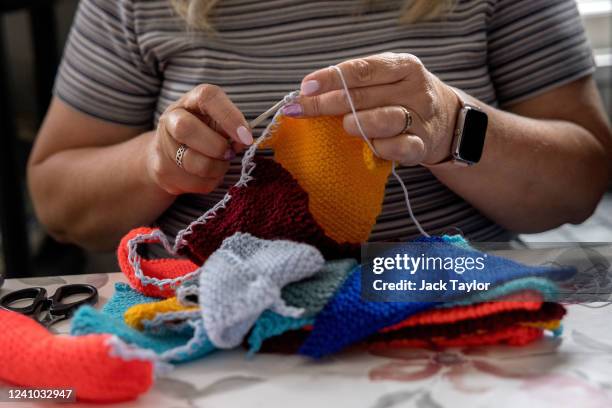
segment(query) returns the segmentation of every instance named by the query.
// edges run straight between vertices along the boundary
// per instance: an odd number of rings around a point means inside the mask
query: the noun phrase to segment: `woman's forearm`
[[[528,118],[485,106],[485,110],[489,116],[489,129],[481,162],[469,168],[460,167],[450,163],[430,167],[438,179],[477,208],[484,214],[504,227],[517,232],[537,232],[552,228],[567,222],[580,223],[592,213],[608,184],[610,159],[603,143],[586,129],[573,123],[559,120],[542,120]],[[603,137],[610,137],[608,128]],[[482,104],[472,99],[472,103]]]
[[[150,180],[145,164],[146,156],[143,152],[155,132],[147,132],[124,142],[104,147],[78,148],[60,151],[39,162],[30,163],[28,177],[30,189],[38,216],[53,236],[62,241],[76,242],[89,248],[103,250],[112,249],[126,230],[136,226],[151,224],[173,201],[175,197],[163,190]]]

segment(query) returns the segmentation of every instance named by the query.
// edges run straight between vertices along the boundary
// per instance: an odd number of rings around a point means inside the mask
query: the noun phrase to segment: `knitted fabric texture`
[[[120,317],[110,316],[88,306],[83,306],[75,313],[71,327],[71,334],[79,336],[95,333],[102,334],[111,334],[115,335],[125,342],[137,347],[155,352],[162,360],[173,363],[184,362],[182,361],[164,359],[162,356],[167,352],[176,348],[184,346],[193,337],[193,333],[169,333],[166,335],[153,334],[140,331],[126,325]],[[211,346],[211,351],[215,349]]]
[[[114,286],[114,292],[110,298],[106,301],[101,310],[105,315],[118,318],[122,320],[125,312],[134,305],[158,301],[158,298],[148,296],[132,288],[127,284],[118,281]]]
[[[416,314],[393,326],[383,328],[381,332],[396,330],[405,326],[412,326],[417,324],[450,323],[465,319],[469,317],[476,318],[501,311],[514,310],[536,310],[540,308],[543,300],[550,300],[556,297],[557,287],[553,282],[543,278],[524,278],[504,283],[489,291],[473,295],[461,301],[461,306],[453,306],[453,303],[447,303],[436,306],[441,309],[434,309]],[[249,354],[259,351],[267,340],[295,330],[314,324],[314,319],[300,318],[296,319],[281,316],[272,312],[265,312],[255,324],[248,338]],[[484,304],[484,306],[472,304],[484,299],[487,293],[486,300],[496,299],[496,301]],[[302,281],[286,286],[283,292],[283,299],[286,289],[290,286],[300,287]],[[291,338],[295,342],[299,335],[292,333]],[[551,327],[547,325],[548,330],[554,330],[559,326]],[[304,332],[300,344],[304,339],[308,332]]]
[[[344,259],[342,260],[334,260],[326,262],[320,271],[313,276],[299,281],[291,283],[282,288],[281,292],[281,296],[287,305],[302,309],[304,310],[302,317],[308,317],[313,316],[320,312],[334,294],[344,282],[352,270],[357,264],[356,260],[352,259]],[[133,308],[135,313],[143,313],[142,310],[146,308],[152,308],[156,310],[159,308],[168,308],[162,302],[157,302],[150,305],[138,305]],[[184,310],[188,310],[191,308],[181,305],[181,302],[173,300],[170,304],[173,311]],[[182,284],[176,291],[180,294],[186,287],[193,286],[198,286],[199,283],[190,281]],[[126,314],[126,320],[132,327],[139,327],[132,323],[130,318]],[[146,312],[149,317],[141,316],[145,319],[151,319],[150,312]],[[189,302],[198,302],[197,296]],[[194,291],[199,289],[194,288]]]
[[[352,259],[327,261],[321,270],[313,276],[287,285],[281,290],[281,296],[287,305],[304,309],[303,317],[299,318],[285,317],[271,311],[265,311],[256,321],[249,335],[248,340],[251,354],[257,351],[261,345],[266,339],[313,323],[315,319],[309,318],[319,312],[342,284],[352,269],[356,266],[357,262]],[[146,301],[140,299],[133,306],[124,308],[119,315],[123,314],[126,324],[138,330],[142,330],[145,321],[151,321],[157,317],[169,312],[196,310],[196,308],[184,306],[175,298],[171,298],[161,301],[152,300]],[[150,337],[139,332],[130,334],[131,343],[135,341],[132,336],[143,337],[143,340],[136,340],[141,344],[148,344],[151,349]],[[191,282],[186,282],[182,287],[194,284]],[[155,351],[160,352],[159,347],[154,347]],[[166,351],[168,347],[163,347],[162,351]],[[154,323],[146,323],[151,327]],[[126,333],[121,333],[124,337]],[[116,331],[112,332],[119,335]],[[184,342],[181,338],[180,342]]]
[[[126,324],[138,330],[142,330],[143,326],[142,321],[147,320],[152,320],[157,315],[161,313],[168,313],[173,312],[198,310],[198,307],[186,307],[180,303],[178,301],[176,297],[172,297],[162,301],[157,302],[153,302],[135,305],[131,307],[125,312],[124,317]]]
[[[380,332],[374,334],[367,339],[367,343],[389,343],[406,340],[451,339],[474,333],[482,333],[495,332],[510,326],[526,326],[555,331],[560,327],[560,319],[566,314],[563,306],[551,302],[544,303],[538,300],[530,301],[524,297],[530,292],[515,293],[508,301],[491,302],[450,308],[433,309],[416,314],[396,325],[383,328]],[[293,318],[294,325],[287,319],[280,319],[276,316],[268,316],[269,321],[277,323],[271,328],[282,327],[284,331],[277,330],[277,336],[286,332],[299,330],[312,324],[307,320],[300,322]],[[266,351],[279,347],[278,344],[282,339],[271,341],[274,346],[269,348],[268,340],[274,337],[270,335],[262,339],[254,330],[249,338],[252,353],[263,347]],[[309,333],[307,329],[290,335],[289,339],[293,344],[294,352]],[[282,351],[289,351],[288,347],[284,347]],[[268,335],[273,332],[269,329]]]
[[[173,312],[160,315],[171,319],[178,318],[180,325],[174,326],[164,324],[163,319],[159,321],[152,320],[153,325],[149,326],[145,323],[145,330],[164,336],[172,336],[176,331],[184,333],[186,329],[191,328],[193,333],[188,342],[183,345],[167,351],[162,354],[161,358],[166,361],[177,362],[184,362],[198,359],[207,355],[217,349],[206,334],[202,318],[185,319],[185,316],[172,316]]]
[[[489,311],[504,307],[509,308],[507,304],[519,308],[539,308],[542,300],[553,300],[557,298],[558,288],[556,284],[546,278],[522,278],[504,283],[486,292],[479,292],[459,301],[440,304],[437,308],[453,308],[457,306],[464,306],[495,299],[496,303],[491,303]],[[267,310],[256,322],[248,338],[249,353],[252,354],[260,350],[268,340],[288,332],[292,332],[315,323],[313,318],[293,318],[281,316]],[[308,310],[309,299],[313,298],[313,291],[309,290],[309,283],[322,282],[331,278],[325,274],[326,270],[339,270],[335,267],[344,264],[345,268],[356,264],[354,260],[328,261],[322,271],[313,277],[305,280],[287,285],[282,292],[282,296],[288,304]],[[305,332],[298,343],[299,334],[291,334],[289,340],[293,340],[295,347],[284,349],[296,351],[308,332]],[[301,302],[289,300],[288,293],[290,289],[296,291],[296,297],[306,299]],[[414,318],[423,319],[432,318],[427,311],[413,316]],[[465,241],[450,237],[448,242],[457,242],[466,249],[470,247],[463,245]],[[322,297],[319,304],[324,307],[333,293],[328,297]],[[558,326],[541,327],[551,330],[556,330]],[[404,322],[409,322],[411,318],[398,324],[398,329]],[[457,315],[449,313],[442,316],[448,317]],[[306,317],[315,313],[305,313]],[[332,284],[338,281],[332,278]],[[431,313],[438,313],[434,308]],[[316,308],[316,313],[322,309]],[[393,328],[383,328],[388,331]],[[327,281],[323,287],[327,288]],[[500,300],[506,299],[507,303]]]
[[[288,331],[295,330],[314,323],[314,316],[321,311],[330,299],[343,283],[350,272],[358,263],[352,259],[347,259],[327,262],[321,271],[312,277],[288,285],[284,287],[281,294],[284,301],[291,306],[304,309],[303,317],[295,318],[283,316],[271,311],[265,311],[255,323],[248,337],[249,355],[256,353],[266,339],[282,334]]]
[[[287,305],[304,309],[303,317],[297,318],[282,316],[267,309],[256,321],[248,337],[248,343],[250,347],[250,354],[255,353],[266,339],[314,323],[312,316],[316,315],[325,305],[344,281],[352,269],[356,266],[357,262],[352,259],[327,261],[322,269],[312,277],[286,285],[281,292],[281,296]],[[126,323],[131,327],[142,330],[144,321],[151,321],[157,316],[168,312],[194,310],[194,308],[184,306],[173,297],[164,301],[138,304],[129,308],[124,315]],[[192,284],[192,282],[186,282],[179,289]]]
[[[187,245],[180,250],[201,266],[213,252],[219,248],[223,240],[237,232],[246,232],[263,239],[284,239],[313,245],[321,251],[327,259],[359,257],[359,245],[339,244],[326,235],[309,211],[309,195],[301,188],[293,177],[279,164],[271,160],[255,158],[254,179],[245,187],[231,187],[229,193],[232,197],[226,208],[220,209],[215,217],[210,219],[204,224],[192,225],[192,233],[186,237]]]
[[[435,307],[437,302],[422,301],[418,302],[373,302],[363,300],[361,296],[361,267],[357,267],[346,280],[343,286],[336,294],[317,317],[311,334],[300,349],[300,353],[315,358],[319,358],[339,351],[351,344],[361,341],[385,327],[398,323],[414,314]],[[560,279],[572,276],[576,271],[571,268],[556,268],[545,266],[529,266],[488,254],[487,259],[487,268],[479,273],[479,281],[490,282],[492,287],[514,279],[528,277],[548,277]],[[426,247],[422,246],[418,248],[419,254],[411,254],[412,247],[403,248],[407,256],[419,256],[422,252],[432,256],[438,256],[458,258],[467,256],[476,257],[481,253],[455,245],[437,241]],[[440,294],[442,301],[457,300],[458,291],[449,290]],[[434,272],[425,277],[434,281],[438,278]],[[456,279],[460,282],[469,277],[457,274]]]
[[[123,318],[125,311],[134,305],[152,301],[157,299],[146,296],[133,290],[127,285],[123,283],[116,283],[114,293],[100,311],[88,306],[80,307],[71,320],[71,335],[83,335],[95,333],[101,334],[106,333],[115,335],[127,343],[143,348],[152,350],[159,354],[166,350],[182,344],[188,340],[179,338],[169,339],[154,338],[131,328],[125,324]]]
[[[222,240],[236,232],[247,232],[264,239],[288,239],[314,245],[329,259],[335,258],[358,257],[358,243],[366,241],[382,207],[386,183],[392,167],[390,162],[376,159],[367,144],[345,133],[339,117],[324,117],[298,121],[284,117],[278,112],[261,137],[244,153],[240,178],[222,199],[177,234],[172,244],[160,230],[132,234],[132,238],[121,243],[121,250],[129,253],[119,255],[127,259],[126,273],[137,278],[137,285],[157,286],[164,297],[172,296],[166,293],[181,282],[180,276],[158,278],[145,272],[137,246],[143,243],[161,243],[169,253],[186,255],[200,266],[212,252],[218,248]],[[255,157],[255,150],[267,141],[275,150],[275,161]],[[284,97],[285,104],[295,100],[299,93],[295,92]],[[325,223],[323,229],[315,219]],[[291,171],[299,180],[292,178]]]
[[[282,297],[288,306],[305,310],[303,314],[312,316],[322,309],[334,292],[343,282],[352,268],[356,265],[356,261],[351,259],[327,262],[322,268],[318,262],[315,269],[320,270],[316,275],[285,286],[282,290]],[[211,274],[206,272],[222,254],[221,249],[229,250],[240,257],[258,265],[260,263],[254,253],[267,248],[266,257],[270,257],[280,262],[279,266],[286,267],[293,271],[300,269],[286,262],[283,257],[293,258],[292,252],[296,245],[300,247],[307,247],[304,245],[291,243],[288,251],[286,245],[280,246],[284,241],[264,241],[245,234],[236,234],[224,242],[221,248],[212,255],[203,267],[202,279],[207,281],[211,278]],[[163,326],[162,318],[175,316],[172,312],[191,310],[195,308],[182,306],[174,297],[163,301],[137,305],[130,308],[125,314],[126,321],[133,327],[151,326],[152,320],[159,320],[153,324],[158,328]],[[263,313],[257,320],[249,338],[249,342],[252,346],[252,352],[256,351],[265,338],[279,334],[285,331],[312,323],[313,319],[285,317],[268,310]],[[227,293],[225,299],[231,299],[231,293]],[[206,316],[206,306],[201,313]],[[242,277],[251,273],[248,269]],[[268,261],[269,268],[272,269],[272,263]],[[193,282],[187,282],[183,285],[191,285]],[[270,248],[272,244],[279,247]],[[227,269],[226,273],[230,273],[231,269]],[[314,251],[308,257],[314,256]],[[219,273],[224,273],[222,268]]]
[[[312,277],[296,282],[289,284],[282,289],[281,295],[284,301],[290,306],[304,309],[303,317],[308,317],[316,315],[322,310],[329,300],[342,285],[352,270],[357,264],[356,260],[352,259],[345,259],[341,260],[335,260],[326,262],[322,269]]]
[[[426,339],[442,337],[449,339],[472,333],[482,333],[496,330],[515,325],[526,323],[558,321],[565,315],[565,309],[560,304],[545,302],[535,309],[529,308],[521,308],[522,302],[513,302],[514,306],[508,303],[502,308],[494,303],[488,303],[480,304],[460,310],[445,309],[430,314],[426,312],[421,318],[406,322],[401,328],[388,328],[369,337],[367,341],[372,342],[414,339]]]
[[[512,280],[501,284],[486,291],[474,293],[465,298],[442,304],[436,307],[445,308],[468,305],[476,303],[502,299],[513,295],[517,292],[530,293],[536,295],[539,300],[548,301],[553,301],[557,300],[559,292],[559,288],[557,284],[549,279],[537,277],[526,277]]]
[[[213,253],[202,267],[199,286],[199,301],[202,312],[205,330],[213,343],[220,348],[230,348],[238,346],[244,337],[264,310],[269,309],[285,316],[300,317],[305,310],[287,305],[281,297],[281,289],[287,284],[307,278],[321,270],[324,264],[324,259],[318,250],[310,245],[283,240],[272,241],[260,239],[245,233],[237,233],[223,241],[219,249]]]
[[[370,349],[374,350],[394,348],[439,348],[462,347],[474,347],[496,345],[525,346],[542,338],[543,332],[541,329],[522,325],[515,325],[507,327],[503,327],[496,330],[476,333],[464,334],[458,337],[452,338],[439,337],[426,339],[402,339],[380,342],[369,345]]]
[[[106,333],[115,335],[127,343],[143,349],[149,349],[156,353],[161,360],[173,363],[180,363],[190,361],[201,357],[215,350],[215,348],[205,335],[202,327],[196,337],[195,325],[185,324],[181,330],[151,330],[139,331],[127,325],[123,319],[125,312],[132,307],[139,304],[157,300],[133,291],[128,285],[118,282],[115,286],[115,292],[104,307],[101,312],[89,306],[80,307],[71,320],[71,335],[83,335],[95,333]],[[171,326],[165,324],[165,329]]]
[[[267,309],[256,322],[248,337],[247,341],[249,350],[249,355],[252,355],[260,350],[263,344],[269,339],[281,335],[285,333],[304,328],[313,324],[315,320],[313,317],[293,318],[282,316]]]
[[[382,333],[394,331],[407,327],[412,327],[420,325],[429,325],[453,323],[464,320],[473,319],[477,319],[503,312],[524,310],[533,312],[539,310],[542,306],[541,298],[537,294],[529,292],[519,292],[505,297],[505,300],[501,300],[492,302],[479,303],[463,306],[458,306],[451,308],[441,308],[433,309],[410,316],[405,320],[397,324],[383,328],[380,332]]]
[[[0,310],[0,357],[0,380],[19,386],[42,388],[74,388],[78,400],[98,402],[116,402],[134,399],[149,389],[153,385],[154,367],[152,360],[126,357],[122,357],[115,348],[119,341],[116,337],[105,335],[91,335],[78,337],[54,335],[34,320],[14,312]]]
[[[375,158],[367,145],[360,138],[349,135],[344,131],[341,117],[326,116],[317,118],[301,119],[281,117],[270,138],[262,146],[273,148],[275,160],[288,170],[308,194],[310,212],[326,234],[337,242],[363,243],[367,240],[381,210],[387,181],[391,171],[391,162]]]
[[[128,279],[131,286],[139,292],[152,297],[163,298],[172,297],[175,293],[174,288],[170,285],[154,286],[156,285],[144,285],[135,275],[134,270],[128,258],[128,242],[133,238],[139,235],[151,233],[155,229],[143,227],[132,230],[122,238],[117,251],[117,258],[121,270]],[[172,259],[174,258],[148,260],[143,258],[141,261],[141,267],[144,274],[150,277],[160,279],[177,278],[195,270],[199,266],[187,259]],[[152,240],[151,243],[156,243]]]
[[[424,339],[402,339],[376,342],[367,344],[367,348],[374,350],[384,350],[392,348],[434,348],[457,347],[473,347],[499,345],[524,346],[541,339],[544,333],[542,329],[557,331],[560,325],[558,321],[545,322],[523,323],[494,330],[466,334],[462,334],[458,337],[452,338],[439,337]],[[302,329],[285,332],[285,334],[269,338],[261,345],[260,352],[270,353],[295,354],[310,331]]]

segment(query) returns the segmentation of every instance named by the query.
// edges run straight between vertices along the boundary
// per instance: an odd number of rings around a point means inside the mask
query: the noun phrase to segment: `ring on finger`
[[[409,111],[404,107],[400,107],[404,114],[405,122],[404,121],[404,126],[400,132],[398,133],[400,134],[408,133],[407,132],[411,127],[413,122],[413,118],[411,112]]]
[[[184,144],[180,144],[176,152],[175,156],[175,160],[176,164],[179,168],[183,169],[183,161],[185,154],[189,147]]]

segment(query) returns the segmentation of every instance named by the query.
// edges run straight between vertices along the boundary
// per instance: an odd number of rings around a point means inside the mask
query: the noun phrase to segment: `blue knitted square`
[[[362,265],[356,267],[340,289],[316,318],[313,330],[298,352],[316,359],[340,351],[346,347],[362,340],[383,328],[399,323],[414,314],[440,305],[440,302],[421,301],[409,302],[379,302],[367,301],[362,298],[361,284]],[[534,277],[544,277],[554,279],[564,279],[572,276],[576,271],[572,268],[558,268],[547,266],[528,266],[503,258],[487,254],[487,269],[482,272],[493,288],[502,283],[521,278]],[[434,237],[429,240],[421,239],[420,242],[432,242],[428,254],[441,255],[449,257],[472,256],[479,252],[467,246],[465,241],[459,243],[454,236],[452,242],[443,237]],[[448,290],[440,296],[440,301],[461,301],[461,295],[458,291]],[[416,250],[414,246],[407,245],[400,250],[410,256],[419,256],[422,251],[428,251],[422,246],[418,247],[418,253],[409,253]],[[468,281],[467,276],[457,275],[458,281]],[[426,279],[436,280],[437,276],[433,274]]]

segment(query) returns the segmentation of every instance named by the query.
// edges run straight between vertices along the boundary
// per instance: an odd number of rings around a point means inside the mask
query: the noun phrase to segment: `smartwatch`
[[[466,166],[470,166],[479,162],[483,153],[488,123],[488,115],[477,106],[467,103],[462,96],[460,91],[452,87],[450,87],[457,96],[460,102],[461,107],[458,113],[456,121],[456,127],[454,131],[450,157],[446,160],[437,164],[452,162],[458,165]]]

